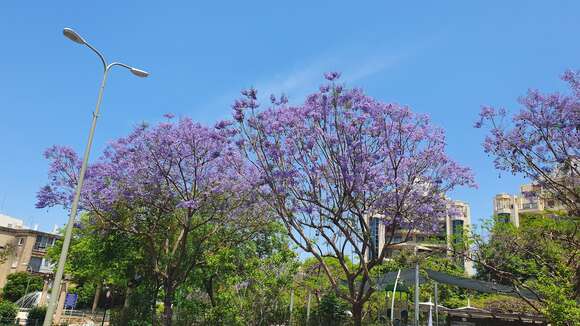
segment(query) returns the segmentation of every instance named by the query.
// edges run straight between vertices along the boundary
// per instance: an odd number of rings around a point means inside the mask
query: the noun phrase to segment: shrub
[[[340,299],[333,293],[331,293],[322,297],[318,310],[317,314],[320,321],[323,325],[341,325],[345,321],[347,317],[345,313],[348,308],[348,305]]]
[[[47,310],[46,306],[38,306],[31,309],[28,314],[27,321],[26,325],[40,325],[42,324],[46,314],[46,310]]]
[[[15,304],[11,302],[6,300],[2,300],[1,302],[0,300],[0,324],[4,325],[9,324],[7,325],[12,325],[17,315],[18,310],[18,306]]]
[[[3,289],[3,299],[5,299],[14,302],[19,299],[28,291],[28,293],[42,290],[43,286],[43,281],[41,277],[31,275],[25,272],[19,272],[8,275],[6,283]]]

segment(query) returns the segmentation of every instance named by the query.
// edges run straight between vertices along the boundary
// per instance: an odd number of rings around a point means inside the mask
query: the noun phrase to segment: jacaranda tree
[[[577,325],[580,321],[580,266],[578,258],[580,254],[580,174],[580,71],[566,71],[561,78],[569,85],[570,93],[543,93],[537,90],[529,90],[527,95],[519,99],[522,108],[510,117],[504,108],[483,107],[475,127],[490,129],[483,145],[486,153],[493,157],[497,169],[525,176],[539,186],[542,191],[527,195],[530,199],[556,202],[560,205],[551,205],[563,211],[539,214],[521,215],[523,221],[518,228],[511,225],[496,224],[491,230],[492,236],[487,243],[481,243],[476,253],[480,272],[502,282],[535,292],[539,299],[535,302],[527,301],[535,310],[542,313],[555,325]]]
[[[243,97],[233,104],[234,128],[225,122],[219,125],[225,129],[236,128],[238,132],[236,142],[253,166],[252,180],[256,177],[255,189],[277,218],[283,222],[291,239],[301,250],[314,256],[339,297],[350,303],[355,325],[361,325],[364,304],[374,291],[369,272],[385,258],[398,229],[430,231],[438,230],[439,220],[447,214],[448,201],[444,194],[457,186],[475,185],[470,170],[457,164],[446,155],[444,131],[432,126],[426,116],[415,114],[407,107],[378,101],[366,95],[359,89],[345,89],[338,81],[339,73],[326,73],[328,83],[320,87],[319,92],[308,96],[303,105],[289,106],[285,95],[278,99],[271,97],[272,107],[264,110],[259,109],[256,89],[242,91]],[[380,217],[387,226],[386,245],[379,249],[371,239],[370,221],[371,217]],[[345,279],[341,280],[325,264],[325,257],[332,257],[339,262]],[[354,256],[354,267],[347,264],[349,254]]]
[[[204,253],[213,250],[218,246],[229,246],[261,226],[261,219],[267,216],[257,212],[257,202],[251,192],[252,182],[248,182],[244,161],[237,148],[230,140],[230,131],[204,127],[185,118],[173,123],[169,114],[168,121],[152,127],[141,125],[128,136],[112,142],[99,160],[88,169],[82,193],[81,206],[100,226],[123,232],[140,241],[148,265],[154,276],[157,288],[162,289],[164,306],[163,323],[168,326],[172,323],[173,305],[176,289],[192,272],[197,266],[204,263]],[[78,157],[71,149],[56,146],[46,150],[46,156],[51,162],[49,173],[49,184],[38,192],[38,207],[58,205],[68,206],[71,200],[80,164]],[[152,312],[154,316],[156,298],[152,298]],[[219,241],[215,241],[216,234],[220,236]]]
[[[489,127],[489,133],[484,142],[484,150],[493,157],[496,168],[516,174],[521,174],[547,189],[547,193],[563,204],[571,215],[580,217],[580,173],[580,71],[567,71],[561,78],[569,84],[571,92],[566,94],[555,93],[545,94],[537,90],[529,90],[527,95],[519,99],[522,109],[509,119],[505,109],[486,106],[482,108],[479,121],[475,124],[475,128]]]

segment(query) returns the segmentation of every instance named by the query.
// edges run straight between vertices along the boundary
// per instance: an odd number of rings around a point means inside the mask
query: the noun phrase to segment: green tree
[[[479,244],[479,249],[476,253],[476,258],[478,265],[479,276],[485,279],[492,279],[502,283],[512,285],[517,289],[526,289],[535,293],[538,300],[527,300],[528,304],[538,312],[542,313],[555,325],[576,325],[580,323],[580,297],[578,289],[580,280],[580,238],[577,221],[567,218],[562,218],[549,214],[524,214],[521,219],[520,228],[516,227],[512,224],[499,222],[495,223],[490,231],[490,241]]]
[[[85,214],[73,230],[73,235],[65,267],[65,273],[71,276],[73,281],[78,285],[70,290],[79,294],[79,304],[86,307],[91,306],[96,291],[100,289],[101,284],[115,287],[124,291],[135,285],[134,279],[139,273],[144,274],[147,268],[144,264],[142,251],[134,239],[115,230],[110,230],[97,223],[91,222],[90,214]],[[49,248],[47,255],[52,261],[57,261],[62,249],[62,239],[57,241],[53,247]]]
[[[285,322],[287,318],[290,288],[298,265],[295,254],[288,246],[288,240],[280,224],[275,222],[264,223],[260,232],[254,233],[233,247],[223,245],[213,252],[205,252],[204,261],[191,276],[186,284],[178,289],[177,314],[181,323],[186,324],[196,323],[238,325],[265,325]],[[217,234],[213,241],[219,242],[221,236]],[[193,316],[201,316],[194,320]]]
[[[14,302],[19,299],[26,294],[28,288],[28,293],[42,290],[43,286],[43,280],[41,277],[28,274],[27,272],[16,272],[8,275],[7,280],[2,293],[4,299]]]

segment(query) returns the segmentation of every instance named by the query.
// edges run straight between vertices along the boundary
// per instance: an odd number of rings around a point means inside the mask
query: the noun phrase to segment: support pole
[[[415,317],[415,321],[414,326],[419,326],[419,264],[417,261],[415,268],[415,293],[414,297]]]
[[[292,316],[294,300],[294,288],[292,288],[290,298],[290,306],[289,313],[290,311],[289,321],[289,325],[291,326],[292,324]]]
[[[397,273],[396,279],[394,284],[392,301],[391,302],[391,324],[395,323],[394,322],[394,306],[396,293],[398,281],[400,276],[401,270],[400,268]]]
[[[438,284],[439,283],[435,282],[434,287],[434,295],[435,313],[435,325],[438,326],[439,326],[438,306]]]
[[[307,308],[306,323],[308,324],[310,316],[311,299],[311,292],[308,293]]]

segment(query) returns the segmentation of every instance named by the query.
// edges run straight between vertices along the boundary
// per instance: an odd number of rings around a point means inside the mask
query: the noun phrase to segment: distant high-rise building
[[[387,241],[393,236],[389,246],[390,253],[403,248],[415,249],[419,252],[426,252],[438,251],[449,256],[454,259],[458,259],[464,267],[466,274],[470,276],[475,275],[474,265],[472,261],[462,258],[466,254],[470,254],[464,252],[460,255],[453,257],[452,252],[454,245],[462,241],[465,232],[469,232],[471,225],[470,207],[465,201],[452,200],[449,211],[453,213],[440,220],[440,231],[435,235],[415,230],[400,229],[395,231],[389,230],[382,217],[374,217],[370,218],[369,223],[371,239],[373,243],[374,250],[369,251],[370,257],[377,257]]]
[[[536,213],[548,210],[561,211],[567,210],[550,192],[541,186],[536,184],[525,184],[520,186],[520,194],[514,195],[503,193],[498,194],[494,197],[493,204],[493,215],[497,217],[499,221],[512,223],[518,228],[520,224],[520,213]]]

